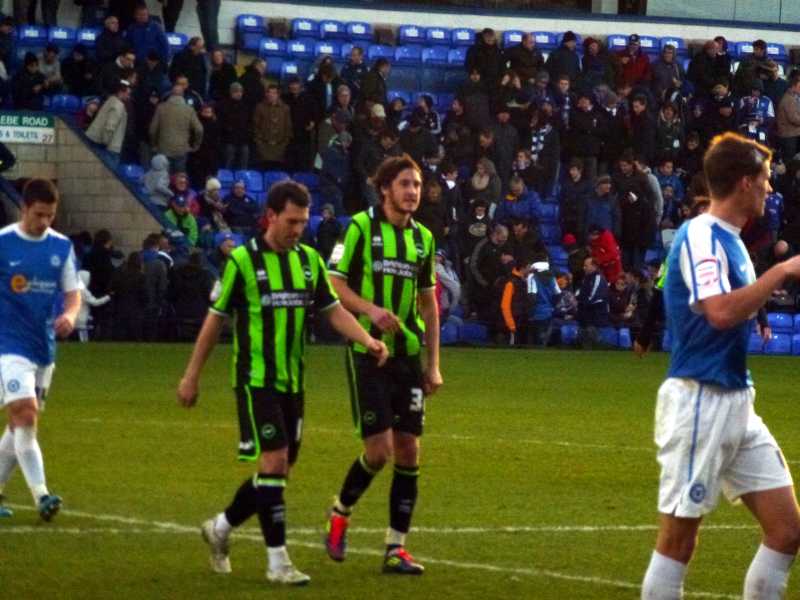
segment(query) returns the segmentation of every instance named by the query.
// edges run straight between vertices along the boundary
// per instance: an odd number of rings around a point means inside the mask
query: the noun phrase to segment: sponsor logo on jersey
[[[29,291],[29,284],[27,278],[22,274],[16,274],[11,277],[10,282],[10,287],[13,293],[24,293]]]
[[[376,422],[377,418],[375,413],[371,411],[367,411],[369,412],[365,412],[362,418],[364,423],[368,425],[372,425]]]
[[[335,265],[337,263],[344,257],[345,247],[343,243],[337,243],[334,247],[331,253],[330,260],[329,258],[330,263]]]
[[[299,292],[287,291],[279,291],[262,295],[261,299],[261,303],[263,307],[284,308],[293,308],[309,306],[312,300],[311,294],[304,291]]]
[[[310,266],[307,266],[303,268],[303,272],[305,280],[310,282],[312,279],[312,272]]]
[[[424,247],[422,243],[417,243],[415,246],[417,254],[420,258],[424,258],[425,256],[425,251]]]
[[[372,247],[374,248],[381,247],[383,246],[382,237],[378,235],[372,237]]]
[[[262,269],[258,269],[256,272],[256,277],[257,281],[262,282],[267,281],[268,279],[267,273]]]
[[[383,272],[385,275],[389,275],[412,279],[416,277],[419,269],[418,263],[410,263],[405,261],[393,259],[385,259],[382,261],[375,261],[373,264],[373,270],[376,272]]]

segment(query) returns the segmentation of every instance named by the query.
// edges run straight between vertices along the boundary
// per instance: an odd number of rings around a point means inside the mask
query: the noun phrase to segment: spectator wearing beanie
[[[144,180],[144,188],[150,199],[154,204],[162,208],[166,208],[173,194],[170,187],[169,168],[169,160],[162,154],[156,154],[150,161],[151,168],[145,173]]]
[[[197,222],[193,214],[191,214],[186,198],[180,195],[172,197],[168,210],[163,214],[167,221],[171,224],[173,229],[181,232],[190,246],[196,246],[199,234]]]
[[[620,64],[618,72],[618,83],[622,83],[634,87],[641,84],[646,84],[650,82],[652,76],[649,58],[646,53],[641,50],[640,41],[638,34],[631,34],[628,39],[628,44],[625,49],[617,53],[617,58]]]
[[[604,45],[598,40],[589,36],[583,41],[584,51],[582,62],[581,89],[590,90],[602,84],[613,86],[616,80],[616,76],[612,59]]]
[[[231,231],[224,217],[225,205],[221,196],[221,183],[216,177],[211,177],[206,180],[204,189],[202,193],[198,195],[197,200],[199,207],[199,217],[203,222],[204,228],[209,228],[214,231]]]
[[[545,67],[549,73],[551,80],[557,80],[558,77],[565,75],[569,77],[570,81],[577,81],[580,74],[580,59],[576,51],[577,37],[572,31],[568,31],[563,35],[560,47],[551,53],[546,62]]]

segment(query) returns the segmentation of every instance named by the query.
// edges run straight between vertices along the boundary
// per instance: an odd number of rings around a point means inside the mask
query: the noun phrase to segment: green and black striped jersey
[[[268,387],[279,392],[298,393],[304,390],[304,329],[309,310],[325,311],[338,303],[338,298],[330,283],[326,268],[320,256],[314,249],[301,244],[286,252],[278,253],[271,249],[262,238],[258,237],[235,249],[227,262],[211,311],[218,314],[235,316],[232,386]]]
[[[396,227],[387,220],[380,205],[355,215],[345,232],[342,240],[333,249],[329,263],[331,276],[346,278],[349,287],[362,298],[396,314],[401,322],[401,329],[395,334],[382,334],[366,315],[361,315],[358,320],[373,337],[380,338],[386,343],[392,357],[414,356],[420,353],[425,325],[418,311],[418,291],[435,289],[434,240],[430,231],[412,219],[405,228]],[[353,349],[364,354],[367,348],[354,343]]]

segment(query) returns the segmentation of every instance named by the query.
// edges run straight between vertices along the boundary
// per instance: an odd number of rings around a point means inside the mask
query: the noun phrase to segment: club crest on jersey
[[[419,257],[424,258],[425,256],[425,249],[422,243],[417,243],[415,246],[417,254]]]
[[[29,283],[25,275],[21,274],[16,274],[11,277],[10,282],[10,287],[13,293],[26,293],[29,289]]]
[[[695,483],[690,489],[689,493],[690,499],[694,502],[699,504],[705,499],[706,495],[706,490],[705,486],[701,483]]]
[[[382,247],[383,245],[382,237],[378,235],[372,237],[372,247],[374,248],[378,247]]]
[[[61,266],[61,259],[58,255],[54,254],[55,255],[51,255],[50,261],[51,267],[52,265],[55,269]]]
[[[265,306],[270,306],[272,303],[272,299],[270,294],[263,294],[261,298],[261,305],[267,307]]]
[[[303,272],[305,280],[307,281],[311,281],[312,279],[312,272],[310,266],[307,266],[303,268]]]
[[[8,382],[7,387],[7,388],[10,393],[14,393],[18,392],[20,388],[20,384],[18,380],[14,379],[13,379]]]
[[[383,269],[383,265],[382,261],[377,260],[373,262],[373,271],[376,272],[381,272]]]

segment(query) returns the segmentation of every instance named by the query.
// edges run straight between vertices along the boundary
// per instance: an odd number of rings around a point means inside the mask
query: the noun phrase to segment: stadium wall
[[[584,35],[605,36],[610,34],[633,33],[658,36],[679,35],[688,41],[704,41],[720,34],[733,41],[749,41],[759,38],[789,46],[798,45],[799,25],[744,22],[733,23],[729,20],[708,21],[700,18],[725,17],[728,13],[722,9],[734,0],[680,0],[680,4],[711,4],[718,8],[709,12],[690,10],[680,14],[698,19],[663,17],[635,17],[604,14],[569,13],[529,15],[519,12],[446,7],[437,8],[384,5],[366,7],[363,3],[342,1],[334,4],[320,0],[302,0],[298,2],[270,2],[262,0],[224,0],[219,17],[221,43],[233,45],[234,39],[234,23],[237,15],[245,13],[257,14],[272,18],[287,18],[335,19],[345,21],[361,21],[394,26],[411,23],[423,26],[472,27],[478,29],[489,26],[499,30],[515,29],[539,31],[561,31],[572,29]],[[177,29],[191,36],[200,34],[193,2],[186,2]],[[80,9],[72,2],[60,2],[59,23],[66,26],[76,26]],[[661,0],[654,3],[653,10],[671,10],[676,15],[674,0]],[[769,8],[776,0],[766,0],[765,11],[754,14],[766,18],[771,15]],[[161,5],[155,0],[147,0],[154,14],[161,15]],[[3,11],[9,15],[12,11],[12,0],[2,0]],[[760,7],[762,3],[752,2]]]
[[[56,181],[61,194],[61,206],[55,228],[68,234],[86,230],[93,232],[102,228],[109,229],[113,234],[116,246],[125,253],[139,249],[145,236],[162,228],[121,182],[97,157],[86,145],[60,118],[56,118],[55,143],[51,145],[9,143],[8,147],[17,157],[17,165],[3,175],[10,180],[21,178],[42,177]]]

